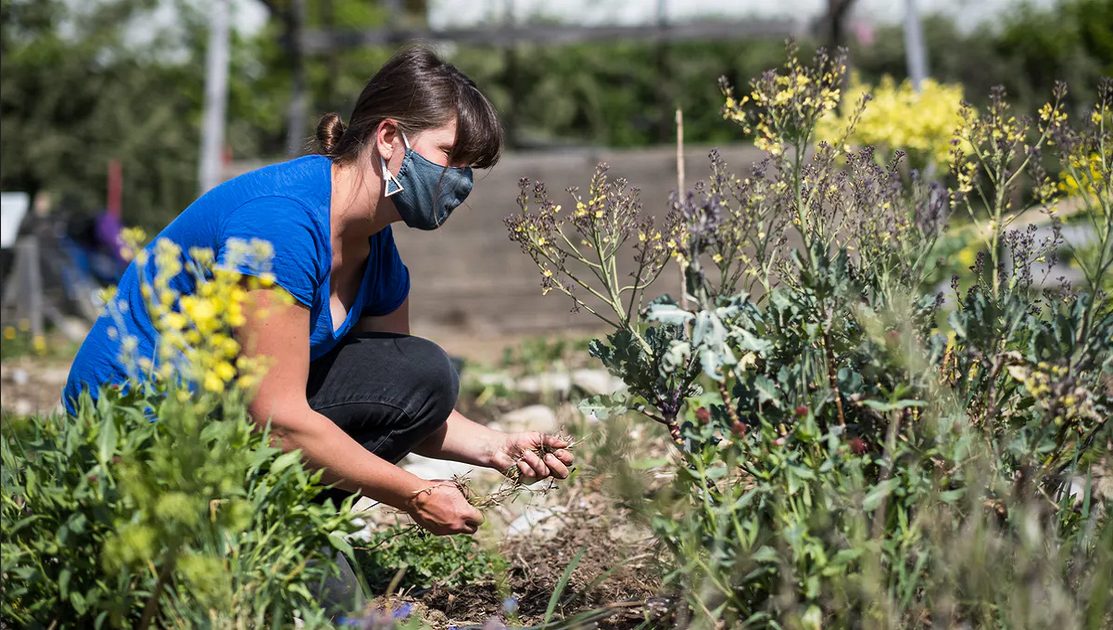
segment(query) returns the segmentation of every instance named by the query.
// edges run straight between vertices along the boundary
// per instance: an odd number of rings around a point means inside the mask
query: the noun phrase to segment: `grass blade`
[[[566,568],[558,582],[549,600],[542,626],[549,624],[555,611],[558,602],[571,577],[572,574],[582,559],[586,551],[586,545],[580,549],[580,550]]]

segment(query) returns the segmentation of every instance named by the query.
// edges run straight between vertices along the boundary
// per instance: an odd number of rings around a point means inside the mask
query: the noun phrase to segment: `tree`
[[[138,49],[125,40],[125,27],[158,3],[151,0],[100,0],[80,4],[58,0],[4,0],[0,6],[0,132],[3,138],[0,160],[0,185],[6,190],[54,190],[68,207],[88,211],[103,204],[107,161],[118,158],[124,167],[124,212],[131,220],[141,216],[148,223],[156,223],[178,211],[194,192],[201,77],[188,42],[172,42],[158,35]],[[183,58],[171,63],[155,51],[177,48]]]

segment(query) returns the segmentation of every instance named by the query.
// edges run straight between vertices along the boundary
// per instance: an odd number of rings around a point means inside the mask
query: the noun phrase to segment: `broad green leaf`
[[[107,463],[115,452],[117,443],[118,435],[114,418],[107,416],[102,421],[100,427],[100,432],[98,438],[98,459],[102,464]]]
[[[301,460],[301,454],[300,450],[292,450],[280,456],[273,461],[270,467],[270,472],[272,475],[283,471]]]

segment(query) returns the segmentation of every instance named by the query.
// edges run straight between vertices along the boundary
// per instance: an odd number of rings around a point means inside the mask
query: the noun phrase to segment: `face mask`
[[[432,231],[442,225],[454,209],[462,203],[471,191],[473,180],[471,168],[445,167],[430,161],[412,149],[403,133],[402,135],[406,148],[402,164],[397,175],[392,175],[388,169],[385,160],[379,156],[385,184],[385,196],[391,197],[401,217],[408,227]]]

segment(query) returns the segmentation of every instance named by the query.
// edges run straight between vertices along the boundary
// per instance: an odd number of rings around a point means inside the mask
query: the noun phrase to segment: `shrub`
[[[598,170],[590,188],[589,220],[563,214],[539,184],[520,198],[522,212],[508,221],[512,237],[539,264],[545,288],[556,287],[616,329],[590,351],[629,385],[627,396],[591,402],[595,414],[634,410],[665,425],[676,447],[673,487],[643,508],[674,563],[668,581],[683,592],[693,625],[760,625],[817,628],[823,625],[1099,625],[1110,619],[1109,575],[1113,573],[1110,497],[1071,487],[1072,480],[1089,480],[1112,446],[1110,377],[1113,372],[1113,303],[1100,284],[1113,262],[1113,205],[1108,158],[1092,169],[1089,155],[1110,156],[1113,83],[1104,83],[1091,117],[1077,131],[1067,126],[1060,87],[1035,120],[1015,116],[999,91],[981,114],[966,106],[952,149],[949,188],[903,167],[901,153],[880,164],[870,146],[849,151],[844,140],[815,144],[815,125],[838,103],[844,72],[842,58],[820,52],[812,66],[799,63],[792,48],[786,68],[761,75],[740,98],[725,84],[725,117],[740,123],[769,155],[746,176],[734,176],[713,152],[711,179],[670,203],[668,237],[628,228],[641,222],[637,197]],[[1082,191],[1083,213],[1100,245],[1083,261],[1083,286],[1042,286],[1061,246],[1056,178],[1046,172],[1042,151],[1050,147]],[[966,287],[953,280],[949,293],[923,288],[937,272],[937,251],[949,209],[969,213],[981,247]],[[640,265],[647,243],[661,242],[647,266],[655,274],[670,255],[683,266],[686,294],[680,303],[664,295],[640,310],[634,296],[648,287],[639,273],[631,284],[617,276],[614,260],[628,240]],[[1006,229],[1023,213],[1045,212],[1046,232]],[[1029,196],[1018,189],[1025,178],[1033,184]]]
[[[102,390],[96,402],[84,394],[74,416],[3,419],[0,441],[2,460],[0,619],[15,626],[128,627],[173,626],[236,627],[291,624],[296,616],[312,627],[325,621],[315,595],[323,580],[335,572],[334,549],[352,553],[344,537],[353,528],[344,511],[310,502],[320,490],[320,474],[306,471],[297,452],[282,453],[247,415],[247,401],[262,367],[247,359],[235,360],[238,348],[230,333],[252,280],[215,269],[211,258],[195,252],[198,265],[186,271],[199,286],[193,299],[173,293],[182,268],[180,251],[163,241],[152,246],[159,272],[151,286],[144,287],[152,316],[161,332],[160,365],[135,361],[131,369],[147,372],[146,380],[130,382],[125,393],[114,387]],[[183,307],[199,311],[189,319],[171,307],[181,296]],[[120,333],[123,352],[135,349],[135,343]],[[120,316],[119,304],[109,307],[110,316]]]
[[[852,144],[882,148],[889,152],[897,149],[907,152],[909,161],[918,168],[946,163],[954,133],[961,123],[960,112],[963,93],[962,85],[942,84],[926,78],[917,91],[908,79],[897,85],[891,76],[884,75],[876,87],[863,84],[857,76],[852,77],[840,116],[828,115],[818,124],[819,138],[829,142],[837,141],[849,126],[853,128],[847,139]],[[857,106],[865,98],[869,99],[860,112]],[[855,115],[859,117],[856,122],[848,118]]]

